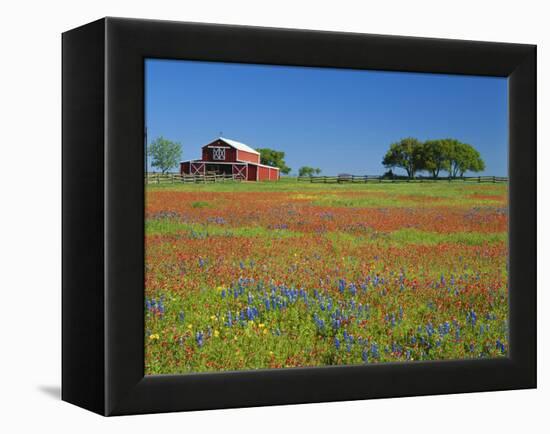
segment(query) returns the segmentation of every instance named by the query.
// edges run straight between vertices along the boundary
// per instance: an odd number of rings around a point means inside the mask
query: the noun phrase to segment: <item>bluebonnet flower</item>
[[[325,325],[323,320],[319,318],[317,314],[315,312],[314,317],[314,321],[316,325],[319,330],[323,330]]]
[[[375,358],[379,358],[379,352],[378,347],[376,343],[372,343],[371,348],[371,352],[373,357]]]
[[[226,326],[231,327],[233,323],[232,315],[231,311],[228,311],[227,318],[227,322],[225,324]]]
[[[451,326],[450,328],[450,324],[447,320],[446,322],[440,325],[438,329],[440,335],[443,336],[444,336],[450,332]]]
[[[335,336],[334,343],[336,350],[339,350],[340,348],[340,341],[337,336],[336,338]]]
[[[363,362],[368,363],[368,349],[363,349],[362,354],[362,358]]]
[[[467,314],[467,322],[471,324],[473,326],[475,326],[477,321],[477,316],[474,310],[472,308]]]
[[[433,325],[430,323],[429,322],[426,326],[426,331],[428,335],[428,337],[431,337],[433,335],[434,331]]]
[[[180,322],[184,322],[185,318],[185,315],[183,311],[180,311],[178,315],[178,318]]]
[[[339,279],[338,284],[338,288],[340,293],[343,293],[345,289],[346,285],[346,283],[344,279]]]
[[[198,346],[201,347],[202,347],[204,343],[203,339],[203,335],[202,331],[198,331],[196,334],[196,341]]]

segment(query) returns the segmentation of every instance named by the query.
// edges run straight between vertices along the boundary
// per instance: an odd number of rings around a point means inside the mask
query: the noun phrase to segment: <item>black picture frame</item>
[[[105,18],[62,34],[63,199],[62,317],[62,399],[103,415],[114,415],[345,400],[532,388],[536,387],[536,46],[530,45],[310,31],[113,18]],[[509,77],[509,259],[510,335],[509,358],[495,359],[401,363],[157,376],[144,376],[144,58],[156,58],[456,74]]]

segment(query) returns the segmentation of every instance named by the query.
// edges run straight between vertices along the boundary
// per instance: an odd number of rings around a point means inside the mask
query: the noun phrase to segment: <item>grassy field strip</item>
[[[308,236],[323,237],[330,241],[355,244],[362,243],[382,243],[398,245],[404,244],[414,244],[433,245],[441,243],[462,243],[470,245],[480,245],[486,243],[503,242],[507,240],[507,233],[492,233],[458,232],[445,234],[434,232],[422,231],[408,228],[390,232],[373,232],[369,235],[356,235],[339,232],[329,232],[319,235],[281,229],[270,229],[258,226],[254,227],[243,227],[231,228],[218,225],[209,225],[186,223],[169,219],[158,219],[146,221],[146,235],[151,236],[182,235],[191,239],[203,239],[215,237],[241,237],[259,239],[276,239]]]

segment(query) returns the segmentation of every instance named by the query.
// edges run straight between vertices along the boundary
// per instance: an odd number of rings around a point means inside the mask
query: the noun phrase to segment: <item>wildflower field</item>
[[[507,225],[507,188],[505,184],[426,183],[330,185],[305,183],[289,178],[277,182],[194,185],[147,185],[146,192],[145,369],[146,375],[211,371],[278,368],[390,362],[498,357],[506,356],[508,350]]]

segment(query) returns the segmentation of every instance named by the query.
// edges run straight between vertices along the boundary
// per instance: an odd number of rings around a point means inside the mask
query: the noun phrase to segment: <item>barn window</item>
[[[225,160],[225,148],[213,148],[213,160]]]

